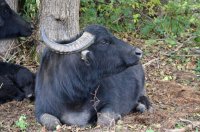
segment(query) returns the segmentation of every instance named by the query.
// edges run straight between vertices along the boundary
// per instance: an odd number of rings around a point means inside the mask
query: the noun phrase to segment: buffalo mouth
[[[129,55],[124,58],[125,63],[126,67],[130,67],[136,65],[140,62],[140,58],[141,59],[143,54],[142,50],[139,49],[139,48],[136,48],[132,49],[129,53]]]
[[[87,48],[94,43],[95,37],[94,35],[88,32],[83,32],[82,36],[74,41],[70,43],[64,44],[63,44],[56,42],[53,41],[48,38],[45,32],[45,30],[42,26],[41,29],[41,36],[43,40],[45,45],[52,50],[57,52],[60,53],[65,53],[78,52],[83,50]]]
[[[128,68],[135,65],[138,65],[140,61],[139,60],[133,63],[130,63],[126,64],[127,69]]]

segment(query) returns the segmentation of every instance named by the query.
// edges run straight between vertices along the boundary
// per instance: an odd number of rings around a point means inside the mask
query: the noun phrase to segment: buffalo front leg
[[[115,122],[121,118],[121,115],[114,112],[101,112],[103,113],[98,113],[97,118],[98,116],[97,121],[97,125],[104,126],[111,126],[115,125]]]
[[[144,96],[140,96],[138,102],[138,103],[136,107],[136,111],[137,111],[142,113],[146,111],[146,110],[151,112],[152,111],[152,107],[150,102],[148,98],[147,97],[143,95]]]
[[[58,125],[62,125],[61,124],[58,118],[52,115],[45,113],[46,114],[42,114],[40,117],[40,123],[44,126],[49,130],[55,130]]]

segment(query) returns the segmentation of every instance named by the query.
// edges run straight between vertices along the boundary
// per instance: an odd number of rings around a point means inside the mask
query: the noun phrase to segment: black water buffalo
[[[49,129],[54,129],[58,125],[64,124],[71,125],[78,125],[82,126],[96,122],[101,125],[107,124],[116,119],[131,112],[133,109],[142,111],[150,106],[149,102],[144,93],[144,74],[142,66],[139,61],[142,55],[142,51],[141,50],[126,43],[118,39],[114,36],[104,27],[97,25],[88,26],[81,34],[69,41],[55,42],[48,39],[43,28],[41,31],[43,39],[47,47],[44,52],[36,79],[35,96],[36,100],[35,102],[36,120]]]
[[[12,37],[27,36],[31,35],[32,31],[32,25],[24,20],[24,19],[14,12],[9,6],[6,2],[5,0],[0,0],[0,39],[10,38]]]
[[[4,62],[0,62],[0,104],[13,100],[23,100],[24,98],[28,98],[32,99],[34,95],[34,93],[35,75],[26,68],[25,67],[9,63]],[[27,36],[31,35],[32,31],[32,25],[24,20],[12,10],[6,2],[5,0],[0,0],[0,39],[3,39],[17,37]]]
[[[25,98],[34,99],[34,95],[35,79],[35,75],[30,71],[26,68],[19,65],[4,62],[0,62],[0,104],[13,100],[17,100],[20,101],[24,99]]]

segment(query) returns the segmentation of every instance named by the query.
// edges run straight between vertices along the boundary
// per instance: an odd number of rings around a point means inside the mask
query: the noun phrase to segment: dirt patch
[[[146,112],[142,114],[140,113],[136,113],[130,114],[126,116],[115,125],[115,127],[110,127],[102,128],[98,127],[94,128],[79,128],[74,126],[72,127],[63,126],[63,130],[66,131],[103,131],[101,130],[110,131],[140,131],[144,131],[150,128],[154,130],[160,131],[164,131],[166,129],[174,128],[176,123],[180,121],[180,118],[187,119],[194,121],[200,121],[200,91],[197,90],[191,87],[181,85],[175,82],[163,81],[156,81],[148,85],[147,89],[147,93],[149,97],[152,102],[153,110],[152,112]],[[19,131],[21,130],[16,127],[15,123],[21,115],[26,115],[27,119],[26,121],[29,125],[27,131],[35,131],[42,130],[42,127],[35,121],[34,114],[34,104],[27,100],[23,100],[25,101],[19,102],[13,101],[0,106],[0,131],[8,132]]]
[[[0,131],[3,132],[13,132],[20,131],[20,129],[16,127],[15,122],[19,119],[21,115],[25,115],[27,119],[29,126],[28,125],[29,130],[34,131],[38,130],[38,126],[35,120],[34,113],[34,106],[33,102],[27,101],[29,100],[25,100],[21,102],[14,101],[0,105]]]

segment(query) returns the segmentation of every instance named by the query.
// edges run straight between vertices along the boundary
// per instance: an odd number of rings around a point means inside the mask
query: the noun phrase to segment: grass
[[[29,124],[26,122],[26,116],[25,115],[21,115],[17,121],[15,123],[16,127],[20,128],[21,131],[25,131],[27,128]]]

